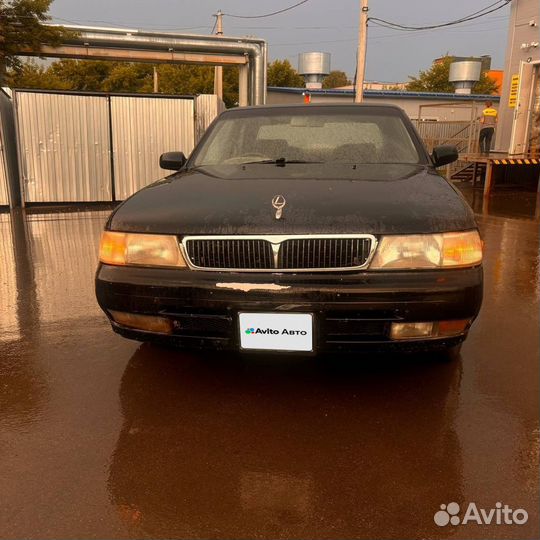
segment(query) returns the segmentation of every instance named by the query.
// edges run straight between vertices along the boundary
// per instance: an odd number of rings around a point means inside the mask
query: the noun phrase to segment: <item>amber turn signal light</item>
[[[123,326],[139,330],[167,334],[171,334],[173,330],[173,324],[171,320],[164,317],[146,315],[124,312],[109,310],[109,312],[114,321]]]

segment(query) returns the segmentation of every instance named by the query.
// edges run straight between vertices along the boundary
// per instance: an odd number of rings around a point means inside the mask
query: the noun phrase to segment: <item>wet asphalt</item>
[[[99,210],[0,214],[0,538],[538,538],[539,396],[539,203],[533,194],[495,193],[488,205],[473,201],[485,242],[485,294],[483,308],[457,361],[444,363],[436,356],[369,356],[310,358],[189,353],[131,342],[115,335],[95,302],[93,286],[98,237],[109,211]],[[433,514],[450,501],[460,503],[462,512],[471,501],[489,511],[499,502],[528,511],[529,519],[524,525],[435,525]]]

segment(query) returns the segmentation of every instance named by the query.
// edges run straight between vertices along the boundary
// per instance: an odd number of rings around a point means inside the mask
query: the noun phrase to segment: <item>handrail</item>
[[[455,133],[450,137],[444,141],[443,140],[443,144],[457,137],[459,134],[468,129],[470,130],[471,126],[475,124],[468,124],[465,126],[457,132]]]

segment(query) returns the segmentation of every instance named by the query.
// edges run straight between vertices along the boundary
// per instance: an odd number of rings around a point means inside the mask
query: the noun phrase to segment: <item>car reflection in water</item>
[[[142,345],[130,360],[123,377],[120,394],[124,422],[110,467],[109,488],[111,497],[131,536],[210,538],[215,537],[364,537],[384,531],[384,537],[402,537],[403,530],[415,537],[439,537],[433,516],[443,499],[461,500],[461,451],[453,428],[461,370],[461,362],[439,363],[428,357],[362,359],[296,358],[216,356],[204,357]]]

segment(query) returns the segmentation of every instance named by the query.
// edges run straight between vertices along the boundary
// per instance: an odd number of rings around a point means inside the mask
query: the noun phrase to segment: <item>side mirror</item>
[[[183,152],[168,152],[162,154],[159,160],[159,164],[162,169],[169,170],[178,171],[183,167],[187,160]]]
[[[434,148],[431,158],[436,168],[453,162],[458,159],[458,152],[456,147],[452,145],[442,145]]]

